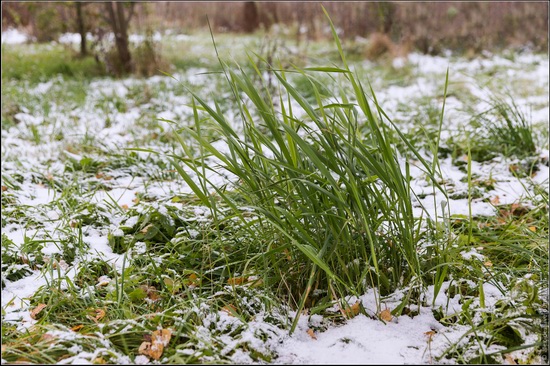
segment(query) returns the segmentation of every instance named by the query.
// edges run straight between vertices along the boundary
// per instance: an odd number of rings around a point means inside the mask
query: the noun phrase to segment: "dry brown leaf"
[[[223,311],[227,313],[228,315],[233,316],[236,314],[237,310],[237,308],[232,304],[228,304],[223,307],[222,307],[221,311]]]
[[[165,346],[167,346],[171,338],[172,332],[170,329],[162,329],[160,330],[154,331],[152,334],[152,343],[156,343],[160,342]]]
[[[191,288],[194,288],[200,285],[200,280],[196,274],[195,273],[191,273],[187,278],[186,281],[186,285]]]
[[[97,323],[100,320],[105,317],[106,313],[103,309],[93,309],[91,310],[94,314],[95,312],[95,316],[90,316],[90,315],[87,317]]]
[[[309,328],[307,331],[307,333],[312,339],[317,340],[317,338],[315,334],[313,329]]]
[[[157,290],[154,286],[142,285],[139,287],[146,293],[148,298],[153,301],[157,301],[160,297]]]
[[[138,353],[144,355],[149,355],[150,350],[151,346],[151,342],[143,341],[145,342],[142,342],[138,350]]]
[[[423,333],[428,337],[429,341],[431,341],[433,337],[436,333],[436,331],[432,330],[428,331]]]
[[[247,278],[245,277],[232,277],[227,280],[227,283],[230,285],[239,285],[247,281]]]
[[[390,310],[388,309],[384,309],[386,310],[381,311],[379,315],[382,320],[389,322],[393,319],[393,317]]]
[[[153,332],[151,338],[151,342],[143,342],[140,347],[138,351],[140,354],[144,354],[156,360],[160,359],[162,355],[165,346],[167,346],[171,338],[172,332],[170,329],[162,329]]]
[[[32,319],[36,319],[36,316],[48,305],[44,304],[39,304],[31,311],[30,315]]]
[[[6,191],[8,189],[7,186],[2,185],[1,188],[2,191]]]
[[[156,343],[152,342],[151,345],[149,352],[149,356],[154,359],[157,360],[161,358],[164,349],[164,345],[163,344],[159,342]]]
[[[79,325],[77,325],[71,328],[72,331],[76,332],[80,330],[85,326],[81,324]]]
[[[350,319],[358,315],[360,311],[360,301],[357,301],[356,303],[351,306],[348,307],[343,311],[347,319]]]
[[[496,205],[498,205],[500,203],[500,199],[499,196],[496,196],[490,200],[491,204]]]

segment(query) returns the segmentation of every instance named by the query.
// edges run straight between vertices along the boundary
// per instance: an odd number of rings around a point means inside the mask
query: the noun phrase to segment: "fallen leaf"
[[[222,307],[221,311],[223,311],[227,313],[227,314],[231,316],[235,316],[236,312],[237,312],[237,308],[232,304],[228,304],[223,307]]]
[[[77,325],[71,328],[72,331],[76,332],[80,330],[85,326],[81,324],[79,325]]]
[[[227,283],[230,285],[239,285],[247,281],[246,277],[232,277],[227,280]]]
[[[146,355],[156,360],[160,359],[162,355],[164,349],[168,344],[171,338],[172,331],[169,329],[162,329],[153,332],[151,338],[151,342],[146,341],[141,344],[138,353]]]
[[[151,346],[151,342],[143,341],[145,342],[142,342],[138,350],[138,353],[143,355],[147,355],[148,357],[150,350]]]
[[[384,309],[386,310],[381,311],[379,315],[382,320],[389,322],[393,319],[393,317],[390,310],[388,309]]]
[[[149,356],[154,359],[157,360],[161,358],[164,349],[164,345],[161,343],[152,343],[149,352]]]
[[[7,186],[2,185],[1,188],[2,191],[6,191],[8,189]]]
[[[161,342],[164,346],[167,346],[171,338],[172,332],[170,329],[163,329],[155,331],[152,334],[152,341],[153,343],[157,342]]]
[[[36,316],[48,305],[44,304],[40,304],[34,308],[31,312],[30,315],[32,319],[36,319]]]
[[[537,231],[535,230],[537,230],[535,226],[530,226],[529,229],[530,231],[535,232]]]
[[[317,340],[317,338],[313,330],[314,329],[309,328],[307,331],[307,333],[312,339]]]
[[[495,196],[494,198],[490,200],[491,204],[496,205],[498,205],[500,202],[500,200],[499,196]]]
[[[90,310],[94,313],[95,313],[95,316],[88,315],[88,318],[92,320],[96,323],[100,320],[105,317],[106,313],[103,309],[94,309]]]
[[[360,311],[360,301],[357,301],[356,303],[351,306],[347,307],[344,311],[346,318],[350,319],[358,315]]]
[[[157,301],[160,297],[158,293],[158,292],[154,286],[142,285],[139,287],[145,292],[148,298],[153,301]]]
[[[437,331],[431,330],[423,333],[427,336],[428,336],[429,340],[431,341],[433,336],[437,333],[435,332]]]
[[[194,288],[200,285],[200,280],[198,277],[195,273],[191,273],[187,278],[185,282],[186,285],[190,288]]]

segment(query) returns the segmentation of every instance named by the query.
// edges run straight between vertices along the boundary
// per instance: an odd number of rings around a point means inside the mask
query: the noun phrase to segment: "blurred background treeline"
[[[274,29],[284,29],[286,36],[294,39],[297,43],[323,40],[331,38],[329,27],[320,5],[326,8],[344,41],[368,40],[369,44],[362,56],[373,59],[388,52],[401,55],[413,51],[435,55],[447,50],[459,53],[477,54],[484,50],[493,51],[504,49],[526,49],[536,52],[548,52],[548,2],[343,2],[142,2],[130,3],[108,2],[2,2],[2,29],[15,28],[23,30],[39,43],[56,40],[63,33],[80,33],[83,41],[80,46],[81,56],[93,53],[117,74],[135,71],[137,65],[131,57],[145,57],[145,64],[154,64],[156,68],[161,61],[151,42],[144,45],[142,50],[130,50],[128,35],[167,31],[185,34],[208,31],[207,17],[216,34],[244,33],[249,34],[270,32]],[[113,46],[98,50],[97,43],[110,34],[116,36],[110,40]]]

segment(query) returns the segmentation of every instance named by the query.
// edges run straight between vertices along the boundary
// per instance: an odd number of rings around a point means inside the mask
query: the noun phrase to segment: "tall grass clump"
[[[530,122],[518,107],[513,100],[509,103],[496,99],[492,102],[492,108],[482,118],[487,125],[488,132],[491,139],[499,144],[501,148],[501,152],[506,156],[516,156],[520,158],[531,156],[536,153],[536,145],[534,139],[532,126]]]
[[[369,97],[362,82],[349,68],[340,43],[333,29],[343,66],[296,68],[292,71],[308,79],[316,100],[310,103],[293,85],[287,72],[268,67],[278,81],[278,95],[271,95],[267,87],[255,84],[249,72],[237,65],[233,67],[220,60],[240,113],[241,126],[237,127],[222,113],[219,103],[210,104],[192,91],[196,127],[181,129],[198,141],[201,152],[200,157],[175,157],[173,164],[204,204],[211,208],[215,220],[239,217],[255,238],[254,245],[260,245],[259,255],[248,260],[264,278],[264,283],[272,286],[299,311],[312,303],[312,296],[322,296],[329,303],[350,294],[360,295],[368,288],[376,287],[384,294],[421,278],[417,244],[420,238],[420,224],[413,215],[408,162],[401,162],[390,135],[393,124],[377,103],[374,93]],[[227,147],[223,153],[201,135],[200,123],[204,111],[209,119],[214,120]],[[332,97],[322,98],[315,77],[316,73],[341,83],[340,89]],[[216,187],[208,178],[223,171],[234,174],[236,183],[231,186]],[[429,173],[433,170],[417,151],[413,151]],[[261,76],[262,72],[251,59],[252,68]],[[231,207],[231,214],[221,209]]]

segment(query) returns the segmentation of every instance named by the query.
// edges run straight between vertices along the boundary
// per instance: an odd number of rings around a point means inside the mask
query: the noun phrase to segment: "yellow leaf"
[[[31,312],[30,315],[32,319],[36,319],[36,316],[48,305],[44,304],[40,304],[34,308]]]
[[[388,309],[384,309],[386,310],[381,311],[379,315],[382,320],[389,322],[393,319],[393,317],[390,310]]]
[[[530,231],[535,232],[537,231],[535,230],[537,230],[535,226],[530,226],[529,229]]]
[[[313,330],[314,329],[309,328],[307,331],[307,333],[312,339],[317,340],[317,338]]]

